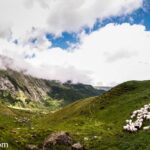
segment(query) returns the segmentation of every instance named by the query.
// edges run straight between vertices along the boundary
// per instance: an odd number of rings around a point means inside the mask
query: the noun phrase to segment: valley
[[[27,149],[27,147],[33,150],[34,148],[39,149],[43,149],[43,144],[47,137],[55,133],[60,134],[58,133],[64,132],[68,133],[72,140],[72,143],[79,143],[84,146],[84,150],[104,150],[108,149],[113,150],[127,150],[125,149],[134,150],[139,148],[141,149],[148,150],[150,146],[149,141],[150,136],[149,134],[149,130],[140,130],[135,133],[131,133],[124,130],[123,129],[125,122],[130,116],[133,111],[142,107],[146,104],[150,103],[150,81],[130,81],[119,85],[104,93],[100,96],[87,96],[87,98],[82,98],[69,104],[65,105],[60,109],[56,109],[58,111],[51,112],[55,109],[49,109],[48,111],[32,111],[32,106],[30,110],[15,109],[9,105],[7,105],[9,98],[7,97],[1,101],[0,108],[0,128],[1,132],[0,139],[1,142],[9,142],[9,150],[14,150]],[[51,147],[45,148],[44,149],[63,150],[70,150],[70,146],[63,144],[61,145],[57,143]],[[150,124],[147,120],[143,125],[144,126]],[[3,102],[7,98],[7,103]],[[41,110],[43,110],[44,106]]]
[[[47,80],[34,78],[28,75],[24,75],[24,73],[22,72],[17,72],[10,69],[6,69],[8,70],[0,70],[0,96],[1,102],[12,108],[27,110],[32,110],[38,111],[36,110],[42,111],[46,110],[50,111],[54,111],[63,107],[68,104],[80,99],[86,98],[87,97],[99,95],[105,92],[105,91],[100,89],[96,89],[90,85],[81,84],[81,83],[74,84],[69,81],[65,83],[62,83],[58,81],[54,80]]]

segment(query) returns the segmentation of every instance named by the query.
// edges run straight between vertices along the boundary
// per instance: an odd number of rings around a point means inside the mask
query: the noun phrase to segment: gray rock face
[[[72,145],[72,150],[84,150],[84,148],[80,143],[76,143]]]
[[[49,136],[45,141],[44,144],[44,148],[49,148],[47,149],[54,148],[52,147],[56,145],[60,145],[71,146],[72,144],[72,139],[69,135],[68,133],[64,132],[60,132],[58,133],[54,133]]]
[[[0,90],[6,90],[10,89],[11,91],[15,91],[15,89],[14,85],[10,82],[8,78],[4,78],[0,77]]]
[[[92,85],[87,85],[79,83],[76,84],[68,82],[64,83],[54,80],[47,80],[31,77],[32,76],[26,74],[26,71],[18,72],[8,69],[6,70],[0,70],[0,98],[2,98],[2,101],[8,105],[14,106],[17,107],[30,108],[35,106],[36,107],[45,107],[50,106],[52,110],[53,108],[52,103],[53,99],[54,101],[59,100],[58,103],[58,107],[62,107],[60,105],[72,103],[74,101],[85,98],[102,94],[105,91],[98,90],[91,86]],[[54,106],[54,109],[56,109],[56,106]]]
[[[5,70],[7,71],[1,70],[0,71],[0,92],[2,93],[7,91],[7,93],[9,93],[14,97],[15,97],[20,93],[18,92],[22,92],[24,96],[28,99],[35,101],[39,101],[45,97],[48,96],[48,92],[50,91],[50,87],[47,84],[48,81],[40,79],[34,78],[28,75],[24,75],[24,74],[20,72],[16,72],[11,70]]]

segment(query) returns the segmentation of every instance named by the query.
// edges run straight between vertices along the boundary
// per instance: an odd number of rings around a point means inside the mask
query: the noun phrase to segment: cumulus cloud
[[[93,32],[88,35],[82,31],[82,27],[87,27],[92,28],[96,21],[111,17],[112,16],[119,16],[128,14],[143,6],[143,0],[116,0],[114,3],[114,0],[60,0],[2,0],[0,3],[0,67],[4,69],[9,68],[20,71],[24,71],[26,73],[41,78],[62,80],[60,81],[72,80],[75,82],[91,83],[95,85],[100,82],[104,85],[111,85],[117,82],[119,83],[127,80],[136,79],[149,79],[150,74],[150,70],[148,66],[150,53],[149,51],[150,47],[149,43],[150,39],[150,32],[145,30],[144,25],[138,25],[122,24],[120,25],[110,24],[98,30]],[[59,36],[63,31],[76,32],[79,34],[80,42],[78,45],[74,45],[70,47],[70,51],[65,51],[60,48],[55,48],[51,47],[51,42],[46,39],[45,34],[49,32],[57,36]],[[138,63],[141,62],[147,62],[147,64],[144,63]]]
[[[148,65],[144,64],[139,64],[139,61],[149,62],[150,50],[149,52],[150,47],[149,43],[150,37],[150,32],[145,30],[145,27],[142,25],[131,25],[126,23],[120,25],[110,24],[94,32],[89,35],[82,36],[81,43],[82,43],[79,48],[74,54],[74,58],[70,59],[74,62],[74,66],[89,70],[94,73],[90,75],[95,84],[100,81],[107,85],[113,82],[118,82],[118,83],[129,80],[136,80],[149,79],[150,71]]]
[[[129,80],[136,79],[140,80],[141,79],[149,79],[150,71],[148,65],[143,64],[139,64],[139,60],[141,61],[145,61],[149,62],[149,58],[150,54],[149,50],[150,48],[149,42],[150,38],[150,31],[145,31],[145,27],[141,25],[137,25],[123,24],[122,25],[108,24],[108,25],[94,32],[89,35],[83,34],[81,37],[81,44],[77,48],[70,52],[64,51],[59,48],[53,48],[49,51],[41,52],[33,59],[29,61],[33,64],[38,66],[42,64],[48,64],[47,60],[49,60],[49,65],[50,64],[59,66],[63,66],[67,67],[67,66],[71,65],[80,70],[89,71],[90,73],[85,74],[92,79],[92,83],[95,84],[102,81],[104,85],[111,85],[111,83],[118,82],[118,83]],[[110,54],[109,57],[104,53]]]
[[[125,50],[118,50],[120,51],[109,53],[107,53],[107,52],[103,54],[106,56],[106,61],[111,63],[112,62],[124,59],[130,59],[128,58],[133,57],[137,55],[137,54],[136,50],[135,52],[130,51],[132,52]]]
[[[67,0],[59,1],[61,0],[57,0],[52,2],[50,9],[53,10],[49,13],[48,22],[50,29],[56,33],[60,33],[65,30],[66,31],[78,31],[82,27],[93,27],[94,24],[96,20],[97,19],[101,20],[108,17],[125,15],[132,12],[133,11],[142,6],[142,0],[125,0],[119,1],[121,0],[116,0],[115,2],[112,0],[99,0],[101,1],[95,0],[75,0],[77,1],[71,0]]]
[[[47,29],[45,30],[54,34],[54,35],[58,35],[65,31],[73,32],[80,31],[83,26],[92,27],[95,23],[97,19],[101,20],[108,17],[125,15],[143,6],[143,0],[114,0],[100,0],[45,0],[12,0],[14,1],[6,0],[0,0],[0,11],[1,9],[0,17],[1,23],[0,21],[0,26],[4,23],[8,23],[12,31],[14,37],[19,37],[17,38],[23,37],[25,33],[33,27]]]
[[[10,29],[9,25],[5,24],[1,24],[0,22],[0,38],[4,38],[9,40],[10,39],[12,35],[11,28]]]
[[[86,83],[90,83],[91,79],[87,74],[91,73],[89,72],[84,70],[80,70],[80,68],[76,68],[75,66],[71,66],[71,64],[65,65],[61,64],[61,62],[63,63],[68,55],[68,53],[64,51],[64,56],[63,54],[62,56],[63,52],[61,49],[51,49],[51,50],[44,48],[39,50],[39,47],[16,45],[15,43],[2,39],[0,39],[0,43],[1,47],[0,52],[0,68],[3,69],[12,69],[23,73],[29,75],[39,78],[51,80],[59,80],[63,82],[65,82],[70,79],[71,80],[75,83],[80,82]],[[34,53],[35,57],[35,58],[31,57]]]
[[[25,0],[24,3],[25,7],[29,9],[31,9],[35,3],[39,3],[42,8],[43,6],[44,10],[45,8],[49,8],[48,1],[49,0]]]
[[[131,25],[126,23],[120,25],[110,24],[88,35],[83,33],[81,37],[81,42],[76,48],[69,51],[65,51],[60,48],[54,48],[39,50],[35,47],[32,47],[17,45],[1,39],[0,42],[1,47],[0,51],[0,55],[10,57],[14,62],[12,67],[14,67],[26,70],[26,73],[40,78],[51,79],[57,79],[63,81],[63,82],[70,79],[76,82],[91,83],[95,85],[100,82],[104,85],[111,85],[117,82],[118,83],[125,81],[134,79],[135,80],[149,79],[150,73],[150,69],[148,65],[146,65],[150,63],[149,59],[150,55],[150,43],[149,45],[150,37],[150,32],[145,30],[145,27],[142,25]],[[36,57],[30,58],[26,58],[25,55],[31,55],[34,53]],[[146,63],[140,63],[138,62],[148,62]]]
[[[42,29],[40,29],[32,28],[31,31],[29,31],[24,35],[25,36],[17,40],[17,44],[24,46],[27,46],[32,48],[36,48],[40,50],[47,49],[50,47],[51,47],[52,43],[46,38],[46,31],[45,31]]]

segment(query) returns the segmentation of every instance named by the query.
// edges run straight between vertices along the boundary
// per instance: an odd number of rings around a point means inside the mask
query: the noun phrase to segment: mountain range
[[[46,108],[55,109],[75,101],[81,99],[88,97],[93,96],[99,95],[105,92],[104,90],[97,89],[93,87],[90,85],[81,84],[81,83],[74,84],[70,81],[65,82],[67,83],[62,83],[58,81],[52,80],[37,79],[28,75],[24,75],[22,72],[18,72],[8,69],[6,70],[0,70],[0,95],[1,101],[11,107],[18,108],[40,108]]]

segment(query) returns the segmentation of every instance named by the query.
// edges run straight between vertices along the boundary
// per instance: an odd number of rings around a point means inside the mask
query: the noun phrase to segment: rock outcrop
[[[44,148],[48,148],[48,149],[52,148],[57,145],[59,145],[70,146],[70,148],[73,142],[72,139],[69,134],[70,133],[64,132],[59,132],[57,133],[53,133],[50,135],[48,137],[45,141],[43,146]]]

